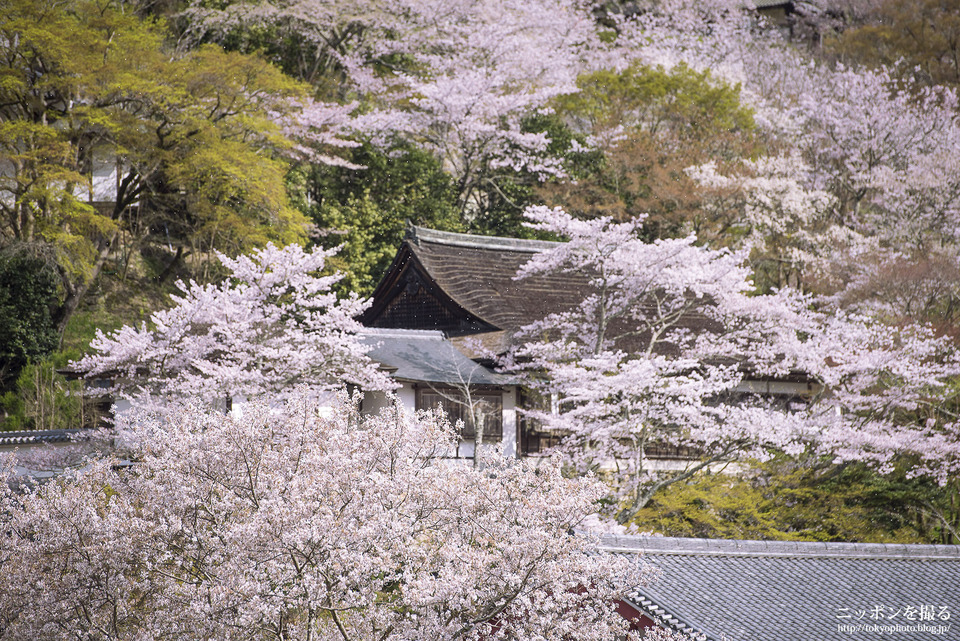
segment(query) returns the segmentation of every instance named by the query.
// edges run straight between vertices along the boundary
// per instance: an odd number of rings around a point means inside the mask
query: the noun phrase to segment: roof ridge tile
[[[885,543],[739,540],[644,536],[606,535],[600,546],[607,551],[667,555],[740,556],[795,558],[877,558],[915,560],[936,559],[947,559],[960,561],[960,545]]]
[[[432,243],[451,246],[485,249],[505,250],[526,253],[537,253],[561,244],[556,241],[549,241],[491,236],[442,231],[413,225],[407,227],[406,239],[419,246],[421,242]]]

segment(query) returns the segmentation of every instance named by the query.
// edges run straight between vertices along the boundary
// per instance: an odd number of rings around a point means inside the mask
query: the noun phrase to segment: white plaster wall
[[[473,459],[475,448],[475,441],[471,440],[464,440],[460,442],[454,455],[456,458]],[[484,445],[484,449],[492,449],[493,446]]]
[[[515,458],[518,456],[517,431],[517,391],[515,387],[509,387],[504,390],[502,399],[503,413],[503,439],[502,444],[504,457]]]
[[[113,408],[113,414],[117,416],[121,415],[131,410],[132,406],[129,400],[125,399],[119,399],[114,402]]]
[[[14,164],[8,160],[0,159],[0,202],[7,207],[14,207],[15,199],[13,192],[15,188],[15,182],[14,178],[16,171]]]
[[[118,160],[114,149],[103,147],[94,150],[91,165],[90,185],[78,184],[73,188],[74,196],[84,201],[101,202],[112,202],[116,200],[117,190],[120,177],[118,173]],[[0,186],[4,180],[13,177],[16,172],[15,166],[8,160],[0,161]],[[13,206],[13,196],[10,190],[13,186],[12,181],[0,190],[0,199],[6,206]],[[60,183],[60,187],[65,187],[65,183]]]
[[[492,442],[485,441],[482,447],[492,453],[497,447],[502,447],[503,456],[514,458],[518,456],[517,435],[517,392],[515,387],[507,387],[502,394],[502,406],[503,436],[502,441]],[[370,414],[375,413],[390,405],[388,394],[381,392],[366,392],[364,396],[363,411]],[[394,393],[399,397],[405,410],[412,413],[416,407],[416,391],[410,383],[404,382]],[[473,459],[475,447],[474,440],[460,441],[459,446],[449,455],[453,458]]]
[[[112,202],[116,200],[118,179],[117,155],[107,148],[96,148],[93,153],[92,164],[91,189],[90,197],[93,202]]]
[[[486,453],[493,454],[498,447],[502,449],[503,456],[510,458],[517,458],[517,416],[516,405],[517,393],[515,387],[506,387],[502,393],[502,439],[497,441],[488,441],[486,438],[481,446]],[[475,450],[475,440],[465,440],[460,443],[456,456],[460,458],[473,458]]]

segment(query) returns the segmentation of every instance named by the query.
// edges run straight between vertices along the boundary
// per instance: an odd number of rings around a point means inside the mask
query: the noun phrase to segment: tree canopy
[[[0,482],[0,638],[54,639],[91,633],[110,639],[149,636],[183,638],[388,639],[640,639],[616,611],[615,601],[654,573],[628,556],[596,552],[594,537],[572,534],[592,511],[603,486],[594,479],[566,479],[556,463],[535,470],[494,461],[484,472],[447,464],[441,457],[455,447],[453,429],[437,412],[412,415],[395,406],[371,416],[359,413],[359,398],[341,397],[328,417],[317,416],[316,405],[302,396],[280,407],[252,404],[240,419],[190,408],[161,422],[139,420],[128,433],[138,464],[120,471],[115,460],[103,459],[81,474],[18,496]]]
[[[583,275],[590,281],[581,303],[521,329],[521,344],[505,364],[527,372],[526,383],[555,402],[553,407],[531,412],[531,416],[562,436],[558,448],[578,470],[604,470],[613,478],[613,510],[621,522],[629,521],[658,490],[717,464],[748,456],[764,458],[773,453],[799,454],[811,448],[838,461],[867,460],[888,471],[902,451],[916,453],[914,473],[928,473],[944,484],[959,467],[958,424],[949,409],[955,401],[954,381],[960,372],[960,356],[951,342],[919,324],[891,328],[867,316],[816,310],[809,299],[787,290],[768,294],[753,292],[742,255],[697,246],[693,237],[645,242],[637,234],[641,221],[617,223],[608,218],[579,221],[562,210],[539,207],[527,211],[532,227],[568,238],[566,242],[536,255],[520,269],[519,278],[554,273]],[[810,384],[805,400],[779,400],[751,391],[749,380],[785,380],[799,374]],[[675,471],[650,471],[649,450],[666,445],[688,449],[685,466]]]
[[[284,187],[285,163],[278,154],[292,145],[281,130],[283,114],[295,109],[290,100],[302,96],[303,88],[258,58],[206,47],[173,56],[160,23],[139,18],[122,2],[36,2],[16,0],[0,8],[0,57],[4,81],[0,86],[0,161],[4,169],[0,181],[3,240],[7,243],[45,243],[55,250],[66,298],[54,315],[60,331],[107,260],[120,232],[141,238],[161,230],[167,240],[198,255],[216,248],[232,252],[252,249],[271,240],[287,243],[303,238],[305,218],[290,205]]]
[[[592,4],[565,0],[364,1],[266,0],[255,2],[76,0],[59,2],[13,0],[0,8],[0,220],[4,255],[42,255],[59,277],[23,264],[35,288],[10,286],[1,305],[18,363],[53,349],[52,327],[61,330],[113,260],[125,268],[137,250],[151,266],[143,282],[188,269],[198,284],[185,286],[181,301],[201,300],[200,290],[228,295],[232,286],[205,286],[225,274],[211,258],[221,251],[227,263],[272,243],[320,244],[326,270],[345,273],[333,286],[341,297],[370,291],[400,239],[406,221],[442,229],[517,236],[563,237],[564,229],[546,224],[523,226],[525,208],[560,206],[583,222],[623,240],[610,288],[626,311],[608,329],[636,320],[644,304],[623,289],[653,250],[676,250],[678,276],[662,303],[705,315],[735,333],[754,329],[754,342],[814,377],[844,419],[821,426],[840,453],[893,465],[878,433],[915,434],[922,460],[938,437],[949,454],[957,404],[950,399],[959,306],[960,130],[950,3],[922,2],[914,13],[894,2],[800,3],[803,19],[821,34],[813,48],[786,41],[738,0]],[[666,397],[671,423],[680,405],[713,426],[733,424],[710,404],[743,373],[724,370],[715,358],[722,348],[761,365],[766,361],[743,346],[672,337],[693,351],[663,366],[675,383],[697,374],[700,382]],[[569,362],[544,362],[545,369],[591,371],[597,412],[632,403],[630,389],[607,395],[612,374],[641,366],[635,354],[619,354],[573,336],[572,327],[593,309],[576,309],[543,332],[566,332],[579,351]],[[677,292],[697,290],[720,264],[735,284],[702,295],[736,299],[744,312],[717,319]],[[757,329],[759,305],[791,299],[780,343],[771,343],[770,323]],[[176,371],[194,376],[228,360],[216,349],[200,350]],[[130,355],[162,331],[159,326],[129,331]],[[247,376],[256,367],[247,350],[236,370]],[[646,326],[676,331],[669,314]],[[229,333],[220,327],[210,341],[220,347]]]

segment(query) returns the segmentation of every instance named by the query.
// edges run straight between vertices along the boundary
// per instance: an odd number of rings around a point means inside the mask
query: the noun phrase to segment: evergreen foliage
[[[398,140],[390,149],[382,150],[368,143],[353,149],[349,160],[360,168],[302,165],[291,172],[289,179],[295,205],[308,214],[318,229],[318,243],[326,248],[340,247],[339,253],[330,259],[330,266],[346,274],[336,287],[340,293],[355,292],[364,295],[370,294],[390,263],[404,235],[407,223],[449,231],[463,231],[463,225],[456,210],[456,195],[452,180],[433,155]]]
[[[162,23],[138,18],[123,2],[13,0],[0,5],[0,53],[3,80],[0,84],[0,156],[5,170],[0,186],[0,237],[9,242],[46,244],[55,256],[65,298],[53,317],[61,332],[110,256],[121,232],[140,243],[160,229],[202,263],[213,248],[235,253],[261,246],[269,240],[287,243],[303,239],[304,218],[289,205],[283,182],[286,164],[277,154],[292,145],[281,130],[285,115],[296,107],[289,99],[303,96],[303,87],[257,57],[225,52],[211,45],[177,55],[168,48]]]
[[[594,141],[596,161],[585,166],[569,180],[552,181],[539,191],[545,200],[584,217],[610,216],[619,221],[648,217],[644,232],[646,239],[681,237],[693,231],[701,241],[723,246],[735,243],[736,233],[726,212],[712,212],[703,206],[705,192],[696,185],[685,169],[712,160],[725,162],[755,153],[760,145],[752,110],[741,101],[740,87],[727,83],[707,71],[695,71],[682,62],[671,69],[634,62],[622,71],[608,69],[582,74],[577,81],[579,91],[555,99],[557,113],[571,128]]]
[[[59,347],[59,336],[54,319],[54,314],[61,301],[62,294],[57,273],[44,259],[9,250],[0,254],[0,391],[7,389],[18,377],[22,368],[30,361],[44,358]]]

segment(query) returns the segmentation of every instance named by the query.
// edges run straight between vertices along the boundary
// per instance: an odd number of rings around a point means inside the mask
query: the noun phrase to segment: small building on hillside
[[[640,627],[648,627],[659,621],[662,626],[682,632],[703,634],[706,641],[849,641],[856,638],[902,640],[960,638],[960,546],[692,539],[667,537],[607,536],[601,545],[606,551],[634,555],[662,570],[662,576],[655,582],[632,591],[620,612],[638,622]]]
[[[777,29],[785,39],[790,39],[793,34],[793,22],[796,12],[796,8],[794,0],[751,0],[758,15],[767,20],[769,24]]]
[[[435,330],[385,329],[369,329],[363,333],[362,342],[373,347],[368,354],[384,368],[400,386],[395,392],[406,408],[427,409],[441,407],[454,425],[462,425],[460,443],[453,455],[458,458],[473,458],[477,441],[490,447],[500,446],[506,456],[517,456],[517,419],[516,406],[518,387],[513,377],[495,371],[468,358],[442,332]],[[364,397],[362,410],[377,411],[388,403],[386,394],[379,392],[367,392]]]
[[[588,275],[556,274],[515,280],[518,270],[537,253],[560,245],[556,242],[483,236],[446,232],[411,226],[393,261],[372,295],[372,303],[360,320],[370,331],[369,345],[381,344],[370,355],[395,372],[407,404],[420,409],[441,403],[453,419],[463,418],[467,405],[457,390],[473,388],[484,402],[486,420],[492,422],[487,436],[500,433],[505,452],[519,456],[538,456],[556,443],[560,437],[519,416],[515,409],[529,407],[536,401],[512,380],[493,370],[493,356],[505,353],[519,329],[549,315],[575,308],[590,290]],[[787,402],[809,396],[813,390],[810,382],[800,376],[784,380],[745,380],[740,387],[742,393],[757,393]],[[684,466],[691,453],[667,446],[650,448],[651,468]],[[465,435],[464,452],[472,452],[469,435]],[[460,374],[468,370],[476,377],[472,383]],[[699,320],[692,318],[690,328],[696,332]],[[441,359],[435,349],[448,355]],[[500,406],[502,418],[495,418]]]
[[[494,375],[491,356],[504,353],[518,329],[551,313],[571,308],[580,302],[587,285],[586,277],[574,281],[564,276],[552,276],[515,280],[518,269],[537,253],[557,246],[555,242],[452,233],[411,226],[391,265],[374,292],[372,304],[361,318],[361,323],[375,331],[416,330],[434,332],[467,359]],[[555,437],[518,418],[514,408],[529,406],[530,400],[515,383],[500,383],[502,395],[498,402],[495,388],[485,384],[477,388],[495,406],[504,407],[502,419],[489,419],[504,426],[501,439],[505,453],[521,456],[538,455],[556,442]],[[417,388],[415,408],[433,407],[439,400],[453,419],[462,417],[464,406],[433,390],[434,382],[400,377],[406,387]],[[471,452],[472,444],[466,438],[465,449]],[[382,360],[376,350],[370,354],[376,360]],[[410,363],[407,370],[416,370],[418,366]]]

